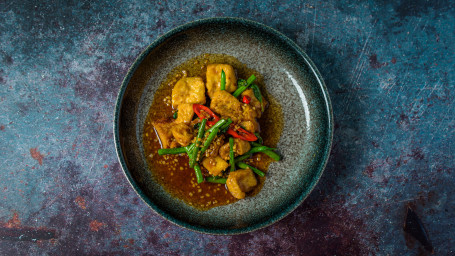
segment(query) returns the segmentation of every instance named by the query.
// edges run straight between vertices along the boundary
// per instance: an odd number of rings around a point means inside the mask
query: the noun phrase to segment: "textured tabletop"
[[[455,4],[442,1],[404,0],[386,4],[381,1],[281,1],[239,1],[235,4],[210,0],[197,3],[173,0],[149,3],[137,0],[128,2],[103,0],[96,3],[89,1],[0,1],[0,255],[81,255],[85,254],[106,255],[182,255],[414,255],[425,252],[420,243],[404,234],[403,223],[408,204],[419,215],[429,234],[437,255],[455,254],[455,145],[455,67]],[[327,85],[333,105],[335,125],[333,146],[328,165],[320,182],[307,200],[287,217],[271,226],[251,233],[235,236],[202,235],[173,225],[152,211],[129,186],[118,162],[113,141],[113,114],[117,93],[123,78],[138,54],[157,37],[174,27],[196,19],[215,16],[236,16],[258,21],[283,32],[307,52],[321,72]]]

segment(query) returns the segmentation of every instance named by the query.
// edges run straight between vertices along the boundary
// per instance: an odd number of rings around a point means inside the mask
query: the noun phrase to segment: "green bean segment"
[[[278,161],[282,158],[275,152],[271,150],[267,150],[262,152],[267,155],[273,159],[273,160]],[[251,144],[255,147],[259,147],[264,146],[256,142],[252,142]]]
[[[246,169],[250,169],[258,175],[262,177],[266,176],[265,175],[265,173],[256,168],[242,162],[237,162],[239,163],[236,163],[239,168]]]
[[[222,131],[224,134],[226,131],[229,127],[232,122],[233,122],[231,118],[228,118],[225,124],[220,127],[219,131]]]
[[[219,128],[215,128],[209,135],[203,145],[202,149],[200,151],[201,156],[203,155],[208,148],[212,142],[216,137],[218,133]]]
[[[196,162],[197,162],[197,156],[199,151],[199,147],[204,136],[205,132],[205,127],[207,120],[208,119],[203,119],[199,128],[198,134],[196,138],[195,147],[192,151],[191,154],[192,152],[190,159],[190,167],[192,168],[194,167]]]
[[[203,182],[204,180],[202,173],[202,171],[199,165],[197,164],[195,164],[194,167],[196,177],[197,181],[198,184]]]
[[[190,156],[195,147],[195,143],[193,143],[185,147],[186,152],[190,158]]]
[[[205,132],[211,133],[214,129],[219,128],[225,124],[227,122],[228,122],[226,119],[222,119],[220,120],[214,125]]]
[[[219,121],[209,129],[205,132],[208,132],[209,134],[203,145],[202,149],[200,154],[203,155],[210,145],[211,143],[216,137],[221,126],[222,127],[228,121],[224,119],[223,119]]]
[[[235,160],[236,163],[244,160],[252,156],[250,155],[252,154],[244,154],[244,155],[236,157]]]
[[[160,155],[175,154],[186,153],[186,151],[185,147],[182,147],[178,148],[172,148],[160,149],[158,150],[158,154]]]
[[[226,184],[227,179],[225,178],[220,178],[209,176],[210,177],[206,177],[206,181],[211,183]]]
[[[259,147],[254,147],[250,149],[247,153],[248,154],[252,154],[260,152],[268,151],[272,151],[276,149],[274,148],[270,148],[266,146],[257,146]]]
[[[224,90],[225,90],[226,78],[224,70],[222,70],[221,75],[221,82],[220,86],[221,88],[219,89]]]
[[[273,159],[273,160],[278,161],[282,158],[279,155],[273,151],[264,151],[263,153],[267,155]]]
[[[233,148],[234,146],[234,141],[233,137],[230,137],[229,140],[230,150],[229,154],[230,158],[229,161],[231,168],[230,166],[230,171],[235,171],[235,167],[234,152]]]

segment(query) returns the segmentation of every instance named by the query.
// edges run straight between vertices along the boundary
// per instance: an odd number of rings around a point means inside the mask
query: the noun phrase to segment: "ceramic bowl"
[[[281,219],[290,213],[303,202],[315,186],[324,170],[330,152],[333,129],[332,110],[326,87],[320,74],[311,60],[295,43],[279,32],[262,24],[248,20],[235,18],[212,18],[192,22],[178,27],[163,35],[145,49],[135,61],[122,83],[115,108],[114,135],[118,157],[127,179],[139,196],[158,214],[177,225],[198,232],[213,234],[236,234],[249,232],[269,225]],[[279,152],[283,159],[270,165],[264,185],[259,194],[226,206],[216,207],[206,211],[200,211],[171,196],[155,181],[148,169],[143,149],[142,136],[145,118],[152,103],[155,91],[168,73],[175,67],[189,59],[205,53],[226,54],[232,56],[263,75],[266,89],[278,102],[282,107],[285,122],[282,134],[277,146]]]

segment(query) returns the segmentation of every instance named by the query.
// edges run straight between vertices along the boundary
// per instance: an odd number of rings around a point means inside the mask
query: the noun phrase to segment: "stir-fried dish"
[[[157,155],[163,159],[160,164],[167,165],[168,170],[182,186],[189,185],[194,189],[188,192],[188,196],[200,199],[211,198],[209,202],[200,204],[198,208],[208,208],[218,205],[227,204],[246,197],[260,185],[260,181],[266,176],[265,166],[258,163],[266,161],[279,161],[280,157],[273,148],[265,145],[261,133],[259,121],[267,110],[268,102],[263,92],[255,82],[257,74],[251,74],[247,77],[239,77],[232,65],[221,63],[214,63],[200,66],[205,70],[205,76],[188,76],[187,71],[170,83],[172,87],[170,95],[164,96],[162,100],[172,106],[172,112],[167,116],[163,116],[149,120],[150,127],[146,125],[144,142],[158,139],[160,148],[154,148],[155,152],[149,153],[152,157]],[[228,192],[233,198],[220,204],[217,200],[225,199]],[[209,186],[208,193],[201,193],[201,186]],[[195,175],[185,171],[189,167]]]

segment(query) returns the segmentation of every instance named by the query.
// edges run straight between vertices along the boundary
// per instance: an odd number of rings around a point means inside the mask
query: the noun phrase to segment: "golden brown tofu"
[[[250,102],[248,105],[252,107],[252,108],[256,113],[257,118],[260,118],[262,114],[262,111],[261,102],[256,98],[252,89],[247,89],[241,94],[241,98],[243,98],[243,96],[247,96],[250,98]],[[267,104],[264,97],[262,98],[264,109],[265,109],[266,104]]]
[[[177,110],[178,108],[177,116],[177,120],[176,118],[175,123],[180,123],[189,124],[192,120],[194,115],[193,104],[183,103],[185,104],[179,104]]]
[[[222,159],[227,160],[231,159],[230,158],[229,154],[230,150],[230,146],[229,143],[225,143],[224,145],[220,147],[219,151],[219,155]]]
[[[210,109],[217,113],[223,117],[230,117],[234,122],[238,121],[242,114],[241,103],[231,94],[225,91],[217,91],[214,95],[211,102]]]
[[[174,123],[171,128],[171,132],[176,142],[180,144],[181,146],[185,146],[189,145],[192,141],[194,137],[193,132],[193,128],[189,126],[182,123]]]
[[[255,132],[259,132],[260,131],[259,127],[259,123],[255,120],[246,120],[248,121],[244,121],[240,122],[240,126],[244,128],[246,130],[253,133]]]
[[[174,87],[172,91],[172,104],[173,108],[179,107],[177,106],[185,103],[192,104],[205,104],[206,100],[205,95],[205,87],[202,78],[198,77],[184,77],[177,82]]]
[[[248,152],[251,148],[250,143],[241,139],[237,138],[234,138],[234,152],[238,155],[242,155]]]
[[[160,140],[160,141],[162,148],[169,148],[171,143],[172,135],[171,129],[172,125],[171,121],[162,119],[163,120],[158,120],[154,122],[152,122],[152,124]]]
[[[241,111],[242,109],[240,120],[245,121],[251,121],[256,120],[257,116],[257,113],[255,109],[251,106],[247,104],[242,104],[241,107]]]
[[[245,198],[247,192],[251,191],[257,184],[257,180],[252,171],[253,170],[247,169],[241,169],[230,173],[226,182],[227,187],[229,191],[234,197],[238,199],[242,199]]]
[[[223,64],[209,64],[207,67],[206,78],[207,84],[206,84],[209,97],[212,98],[215,92],[220,90],[221,84],[221,71],[224,70],[226,78],[225,90],[230,93],[234,92],[237,88],[237,81],[234,69],[231,65]]]
[[[218,176],[223,171],[227,168],[228,168],[229,164],[221,158],[218,156],[216,157],[212,157],[206,158],[202,161],[202,165],[208,170],[210,174],[214,176]]]

